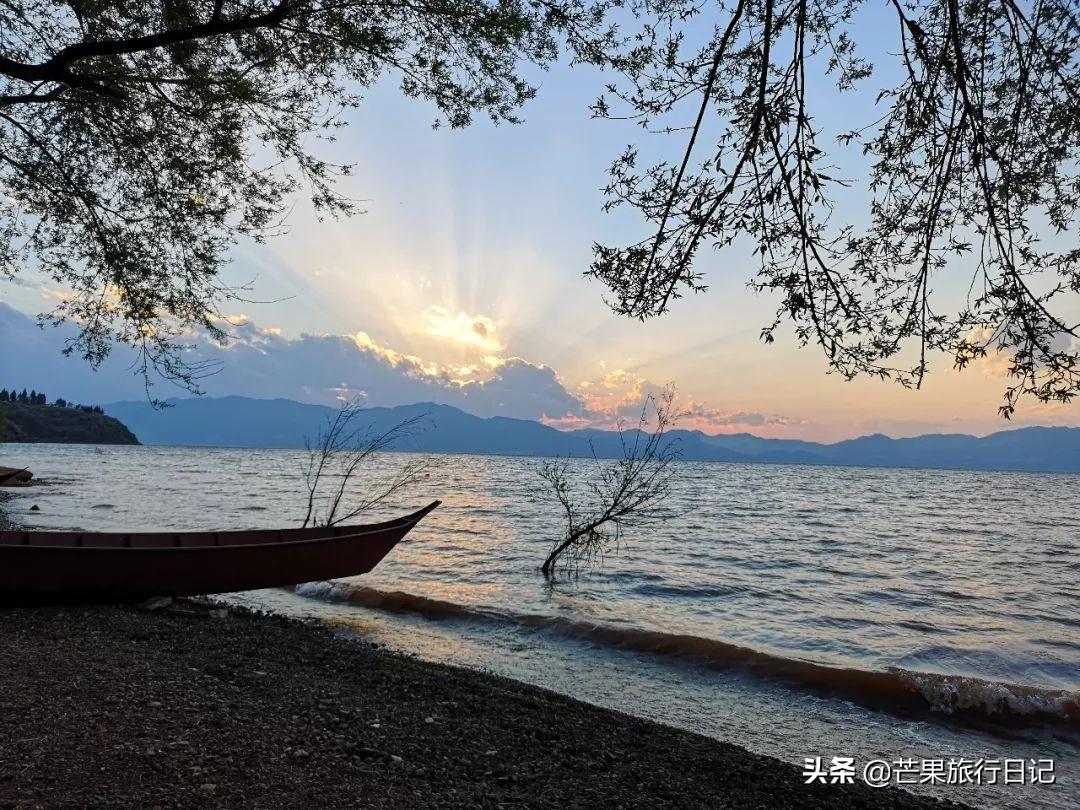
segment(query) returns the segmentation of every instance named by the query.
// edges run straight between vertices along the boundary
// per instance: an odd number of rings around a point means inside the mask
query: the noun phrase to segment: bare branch
[[[556,458],[543,463],[537,473],[551,488],[565,515],[566,527],[562,537],[555,541],[541,568],[545,576],[552,577],[559,566],[576,571],[602,560],[606,553],[618,549],[626,526],[631,522],[644,523],[654,518],[668,496],[675,471],[673,463],[680,455],[676,444],[666,436],[674,420],[674,388],[669,386],[659,399],[649,396],[644,403],[638,422],[628,442],[626,432],[620,430],[621,458],[604,465],[594,456],[597,473],[584,482],[574,482],[574,468],[569,458]],[[587,502],[581,503],[581,489],[588,493]]]
[[[302,526],[333,526],[348,522],[374,507],[404,492],[428,477],[437,462],[432,457],[417,457],[398,463],[391,473],[372,480],[364,467],[370,462],[386,460],[384,454],[422,433],[429,415],[421,414],[402,421],[387,429],[377,429],[361,423],[364,412],[359,400],[354,399],[343,403],[333,417],[329,417],[315,440],[306,439],[307,457],[303,471],[303,478],[307,492],[305,513]]]

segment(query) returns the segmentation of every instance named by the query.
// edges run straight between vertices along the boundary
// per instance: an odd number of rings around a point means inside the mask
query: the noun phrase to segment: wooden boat
[[[25,468],[13,468],[4,466],[0,466],[0,486],[24,486],[29,483],[33,476],[32,472]]]
[[[74,603],[110,603],[142,600],[158,596],[187,596],[258,589],[361,574],[370,571],[425,516],[441,504],[437,500],[421,510],[392,521],[368,525],[269,530],[163,533],[104,533],[36,531],[0,531],[0,603],[11,605]]]

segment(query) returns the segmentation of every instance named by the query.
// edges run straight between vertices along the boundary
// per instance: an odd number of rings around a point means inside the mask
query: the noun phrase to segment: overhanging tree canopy
[[[705,287],[697,264],[701,247],[749,242],[761,260],[753,286],[780,294],[778,318],[762,332],[769,341],[784,320],[794,323],[799,341],[822,346],[833,369],[849,377],[869,373],[918,386],[935,352],[947,352],[961,366],[996,349],[1010,357],[1012,377],[1001,412],[1008,417],[1022,395],[1067,402],[1080,389],[1075,294],[1080,292],[1080,249],[1076,245],[1080,26],[1075,0],[894,0],[872,4],[865,0],[451,0],[387,2],[292,0],[43,3],[12,0],[0,3],[0,263],[7,276],[32,263],[75,293],[52,315],[76,320],[83,331],[71,350],[99,363],[115,337],[141,349],[145,367],[190,383],[195,373],[177,353],[176,327],[198,323],[216,333],[215,306],[230,291],[218,275],[236,238],[271,234],[289,197],[306,183],[319,210],[349,214],[352,204],[334,193],[334,176],[348,170],[315,157],[304,139],[313,131],[328,135],[362,90],[388,70],[399,74],[403,93],[433,101],[451,126],[465,126],[476,112],[507,122],[534,91],[518,72],[522,63],[549,64],[565,47],[573,58],[603,66],[613,77],[596,115],[634,119],[673,138],[671,160],[643,168],[633,147],[613,163],[608,204],[634,206],[651,225],[646,239],[627,247],[597,246],[590,273],[609,286],[614,310],[640,319],[664,313],[681,294]],[[880,91],[875,120],[854,122],[846,132],[823,133],[816,105],[839,102],[808,90],[832,82],[837,91],[878,92],[858,46],[867,9],[888,11],[897,79]],[[832,163],[853,144],[868,156],[867,176],[854,178],[870,201],[864,224],[834,223],[834,198],[846,178]],[[940,311],[933,284],[945,271],[970,275],[970,292],[958,311]]]
[[[354,205],[334,192],[334,177],[349,170],[316,157],[308,142],[311,132],[331,137],[342,110],[358,105],[361,91],[387,72],[397,74],[403,94],[432,101],[450,126],[465,126],[477,112],[505,122],[535,92],[517,71],[523,63],[545,64],[555,57],[562,34],[582,49],[599,29],[603,10],[575,0],[552,3],[445,0],[351,2],[330,0],[168,0],[161,2],[61,2],[0,1],[0,272],[11,278],[30,263],[74,293],[50,317],[78,322],[82,334],[68,350],[100,363],[115,338],[141,349],[143,368],[191,384],[200,370],[184,363],[175,337],[185,325],[200,325],[220,337],[215,306],[232,293],[218,277],[231,246],[241,234],[260,239],[273,232],[291,195],[305,184],[317,209],[330,214],[350,214]]]
[[[824,348],[832,369],[850,378],[865,373],[895,379],[905,386],[921,385],[933,351],[948,353],[960,368],[994,350],[1007,354],[1011,380],[1000,412],[1008,418],[1022,395],[1066,403],[1079,391],[1080,254],[1076,234],[1080,184],[1080,10],[1074,0],[888,0],[723,0],[710,8],[718,23],[705,44],[687,45],[685,20],[697,14],[695,2],[664,0],[650,6],[657,22],[629,49],[613,59],[628,80],[597,101],[597,115],[630,118],[679,140],[678,158],[642,168],[635,148],[628,148],[612,165],[607,206],[634,206],[648,219],[652,233],[629,247],[595,246],[591,273],[610,287],[615,311],[643,319],[664,313],[682,293],[705,289],[695,263],[701,248],[749,239],[760,261],[753,287],[780,293],[777,320],[761,332],[767,342],[784,320],[794,323],[798,340]],[[854,144],[870,163],[860,183],[867,220],[863,227],[835,221],[835,197],[845,183],[836,153]],[[825,134],[818,118],[852,90],[878,93],[874,116]],[[936,309],[933,285],[943,271],[964,274],[968,294],[958,312]],[[900,78],[880,91],[870,80],[875,71],[856,46],[862,38],[892,43],[876,50]],[[868,6],[887,11],[866,27]]]

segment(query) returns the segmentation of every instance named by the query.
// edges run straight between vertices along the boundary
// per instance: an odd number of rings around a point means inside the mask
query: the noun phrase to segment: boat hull
[[[298,531],[132,535],[68,535],[84,545],[63,545],[61,533],[7,532],[0,539],[0,605],[29,605],[132,602],[160,596],[178,597],[252,590],[362,574],[372,570],[438,502],[420,511],[389,523],[334,529],[335,536],[311,537],[312,529],[293,540]],[[107,542],[101,538],[124,540],[132,545],[97,547],[94,542]],[[30,543],[38,533],[52,545]],[[164,543],[167,538],[174,545],[149,547],[152,542]]]

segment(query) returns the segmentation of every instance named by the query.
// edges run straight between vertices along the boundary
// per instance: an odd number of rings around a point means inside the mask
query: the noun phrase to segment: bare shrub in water
[[[541,569],[549,579],[559,565],[576,570],[594,564],[610,551],[618,549],[624,529],[630,522],[641,523],[655,518],[664,500],[668,497],[674,470],[672,463],[680,456],[676,443],[666,435],[673,423],[674,388],[668,387],[659,398],[649,395],[644,404],[635,430],[620,432],[622,456],[606,464],[593,455],[599,471],[587,481],[576,485],[569,458],[558,458],[543,462],[538,474],[551,486],[565,514],[566,527],[562,536],[555,541]]]
[[[381,430],[371,425],[357,425],[357,419],[364,410],[356,399],[344,403],[334,417],[328,419],[313,442],[309,437],[305,443],[309,455],[303,474],[308,495],[303,526],[333,526],[347,521],[402,492],[427,477],[435,462],[430,456],[407,460],[357,494],[349,484],[367,469],[378,453],[389,451],[422,432],[428,415],[422,414],[403,421],[386,430]]]

